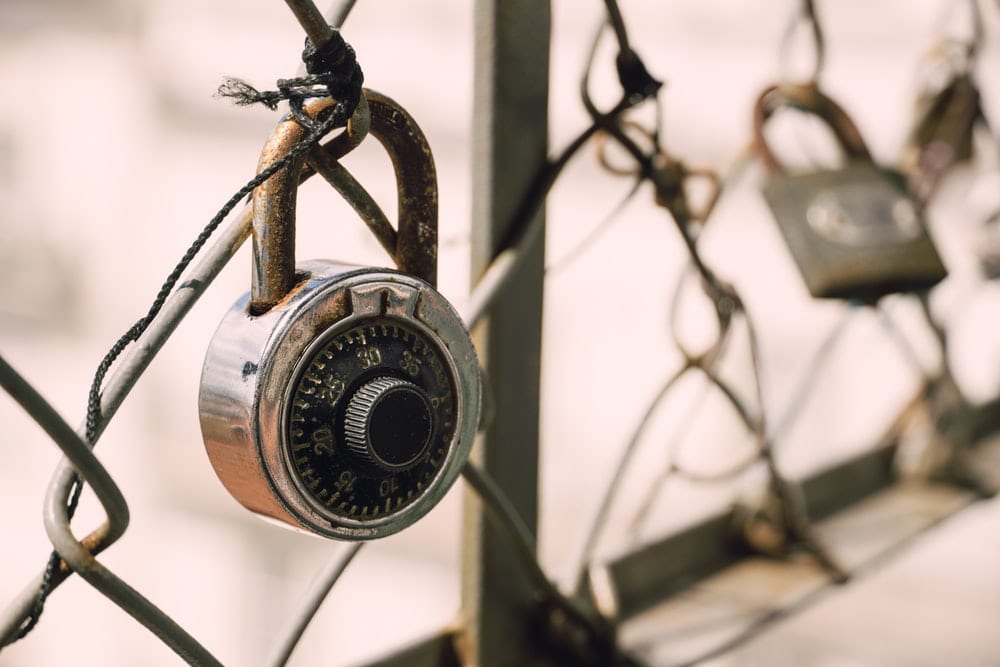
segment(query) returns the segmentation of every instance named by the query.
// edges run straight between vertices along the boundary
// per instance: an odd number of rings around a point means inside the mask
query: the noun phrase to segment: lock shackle
[[[310,151],[323,151],[337,160],[354,148],[368,134],[374,136],[388,153],[395,173],[398,195],[398,221],[397,244],[393,257],[399,269],[415,275],[434,286],[436,279],[438,206],[436,173],[430,148],[420,128],[409,114],[390,98],[365,88],[357,111],[348,122],[346,132]],[[264,313],[285,298],[299,281],[295,267],[295,215],[298,185],[311,174],[304,169],[305,155],[293,161],[255,189],[252,196],[253,218],[252,229],[253,243],[252,276],[249,309],[252,314]],[[258,173],[285,155],[308,134],[309,130],[288,116],[277,127],[264,146],[258,165]],[[321,98],[307,102],[304,112],[315,119],[335,105],[331,98]]]
[[[831,130],[848,160],[859,160],[872,163],[872,157],[857,127],[846,111],[830,98],[820,91],[815,82],[804,84],[782,84],[770,86],[761,93],[755,104],[753,120],[754,147],[762,163],[771,173],[784,174],[788,172],[777,159],[764,135],[764,126],[774,113],[782,108],[789,107],[811,114],[821,119]]]
[[[397,185],[397,244],[393,257],[399,270],[414,275],[435,287],[437,282],[438,226],[438,190],[435,164],[430,146],[419,126],[406,110],[390,98],[378,92],[365,89],[370,109],[370,134],[385,148],[392,164]]]

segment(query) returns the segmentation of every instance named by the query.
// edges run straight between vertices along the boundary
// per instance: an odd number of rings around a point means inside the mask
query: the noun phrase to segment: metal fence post
[[[549,57],[550,3],[546,0],[477,0],[475,12],[475,81],[473,115],[473,160],[472,277],[475,282],[497,253],[515,216],[517,207],[546,157]],[[539,385],[544,261],[544,234],[537,234],[535,243],[523,249],[520,268],[498,295],[487,316],[474,332],[492,397],[488,425],[474,448],[473,458],[506,492],[534,534],[537,526],[538,482]],[[532,651],[526,611],[533,595],[508,543],[487,523],[481,502],[467,492],[464,522],[463,609],[466,633],[461,643],[464,662],[481,666],[529,664]]]

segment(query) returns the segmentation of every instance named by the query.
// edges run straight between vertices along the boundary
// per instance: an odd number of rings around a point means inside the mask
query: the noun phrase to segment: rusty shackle
[[[388,153],[395,173],[398,196],[398,229],[387,233],[390,252],[399,270],[415,275],[433,286],[436,282],[438,210],[438,197],[436,173],[429,144],[416,122],[399,104],[379,93],[365,88],[360,103],[345,132],[324,145],[315,147],[300,159],[294,160],[253,191],[253,254],[250,311],[256,314],[265,312],[286,297],[299,281],[295,266],[295,212],[298,185],[312,173],[304,164],[315,158],[338,159],[355,146],[368,133],[375,137]],[[282,157],[307,136],[309,130],[288,116],[277,127],[264,146],[258,165],[258,174]],[[335,105],[331,98],[322,98],[305,104],[305,112],[316,119]]]
[[[771,173],[782,174],[787,172],[777,159],[764,135],[764,127],[769,118],[777,111],[783,108],[793,108],[813,115],[819,118],[831,129],[847,159],[872,162],[871,154],[857,127],[846,111],[833,100],[820,91],[815,83],[805,84],[782,84],[770,86],[761,93],[755,105],[753,119],[754,148],[762,163]]]

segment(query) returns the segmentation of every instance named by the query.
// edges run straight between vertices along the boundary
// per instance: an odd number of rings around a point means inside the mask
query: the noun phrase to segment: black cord
[[[363,74],[356,60],[355,52],[334,28],[332,39],[317,50],[307,39],[302,58],[306,65],[308,76],[277,81],[277,91],[259,91],[240,79],[227,79],[218,90],[219,96],[233,98],[238,105],[262,104],[274,110],[280,101],[288,101],[293,118],[309,130],[309,134],[282,157],[260,172],[230,197],[203,229],[165,280],[146,314],[128,329],[111,347],[98,366],[89,391],[86,418],[85,440],[91,447],[95,445],[101,421],[101,391],[108,371],[125,349],[145,332],[161,310],[180,277],[221,223],[242,199],[250,195],[253,190],[316,145],[327,133],[346,124],[356,108],[362,94]],[[54,550],[49,557],[38,593],[28,617],[10,643],[21,639],[31,632],[38,623],[46,601],[53,589],[53,580],[62,560]],[[309,118],[301,107],[306,99],[331,95],[337,101],[326,120],[317,122]],[[80,477],[74,473],[71,494],[67,504],[68,516],[71,520],[77,508],[83,487]]]

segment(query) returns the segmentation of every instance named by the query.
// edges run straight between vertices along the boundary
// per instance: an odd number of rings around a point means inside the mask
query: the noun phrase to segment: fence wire
[[[780,469],[775,455],[785,433],[801,414],[839,342],[864,307],[848,303],[801,372],[787,403],[770,416],[765,410],[758,330],[737,287],[723,279],[702,254],[699,242],[720,198],[744,175],[752,150],[744,149],[726,174],[690,166],[667,151],[660,130],[661,82],[651,74],[630,41],[624,17],[615,0],[605,0],[607,16],[595,34],[580,82],[581,103],[591,123],[542,167],[516,216],[515,230],[473,290],[463,320],[470,329],[488,313],[493,298],[518,269],[522,248],[530,246],[543,230],[535,214],[569,162],[590,144],[599,144],[599,161],[611,175],[634,179],[626,198],[575,248],[547,268],[551,274],[576,261],[620,215],[625,202],[649,190],[687,250],[687,264],[680,272],[670,301],[671,344],[683,360],[648,401],[647,408],[629,436],[573,564],[572,586],[561,588],[545,573],[537,558],[534,540],[501,488],[482,470],[468,462],[462,473],[467,484],[478,494],[544,602],[569,617],[621,665],[642,662],[616,645],[610,619],[602,618],[581,594],[586,574],[628,469],[652,419],[683,378],[693,374],[703,378],[702,389],[668,439],[663,466],[643,496],[629,523],[636,536],[665,487],[676,479],[705,484],[731,481],[754,467],[767,471],[768,512],[783,541],[777,545],[755,539],[754,525],[745,526],[744,536],[750,546],[764,552],[794,548],[810,553],[827,571],[832,582],[849,576],[816,536],[800,486]],[[207,248],[110,373],[101,393],[97,422],[74,431],[6,361],[0,357],[0,383],[63,452],[45,499],[45,528],[61,563],[50,575],[40,574],[0,615],[0,647],[28,633],[40,612],[38,593],[44,582],[53,591],[74,572],[141,623],[190,664],[221,664],[194,637],[95,558],[125,534],[130,516],[125,496],[91,449],[140,377],[185,316],[250,235],[251,211],[245,207]],[[743,425],[755,448],[750,456],[710,471],[688,469],[681,461],[687,433],[713,392],[719,395]],[[307,626],[363,544],[338,545],[292,617],[267,664],[285,665]],[[921,311],[941,350],[939,368],[924,368],[885,304],[877,310],[887,333],[923,379],[924,389],[951,378],[947,352],[947,323],[934,320],[926,293],[918,295]],[[713,313],[717,330],[713,341],[701,349],[690,348],[679,331],[681,295],[693,279]],[[622,91],[617,102],[602,111],[593,100],[590,81],[600,41],[611,33],[617,46],[615,64]],[[813,80],[820,78],[825,42],[813,1],[805,0],[795,10],[781,46],[782,71],[789,71],[794,33],[806,26],[812,38]],[[79,540],[70,527],[69,503],[77,476],[94,490],[106,515],[105,521]],[[740,334],[746,338],[752,387],[747,397],[719,370]],[[774,609],[742,635],[700,657],[708,658],[731,648],[791,610]],[[688,196],[690,183],[699,180],[710,183],[710,194],[699,207]],[[330,10],[331,24],[338,27],[347,17],[355,2],[341,1]],[[975,26],[966,57],[975,58],[983,32],[974,2]],[[633,111],[645,105],[654,106],[656,121],[649,127],[634,120]],[[612,165],[606,150],[611,145],[623,151],[629,162],[625,167]],[[311,3],[288,0],[288,5],[308,13]],[[935,163],[934,184],[947,171]],[[934,186],[921,189],[928,199]]]

